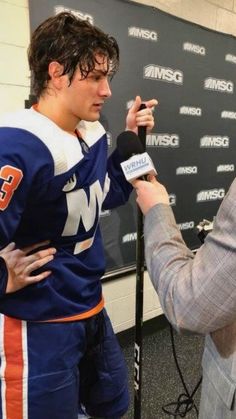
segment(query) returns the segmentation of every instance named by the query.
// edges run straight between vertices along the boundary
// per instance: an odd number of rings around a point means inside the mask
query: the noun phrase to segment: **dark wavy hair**
[[[47,82],[50,78],[48,71],[48,67],[51,61],[56,61],[64,67],[63,75],[68,74],[70,83],[72,80],[76,69],[79,68],[83,79],[86,78],[90,72],[94,70],[96,63],[95,54],[101,54],[106,58],[108,63],[107,73],[114,75],[118,68],[119,64],[119,48],[116,40],[99,29],[88,22],[77,17],[73,13],[67,12],[62,12],[42,22],[33,33],[28,50],[28,56],[29,66],[32,73],[32,85],[35,95],[39,97],[47,86]]]

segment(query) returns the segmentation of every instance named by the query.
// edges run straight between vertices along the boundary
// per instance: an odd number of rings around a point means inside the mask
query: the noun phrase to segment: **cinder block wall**
[[[26,53],[29,42],[29,25],[28,0],[14,0],[8,1],[0,0],[0,113],[11,111],[20,108],[24,107],[24,100],[28,98],[30,84]]]
[[[6,112],[12,111],[24,107],[24,101],[28,98],[30,90],[29,73],[26,54],[30,36],[29,29],[28,0],[0,0],[0,114]],[[209,28],[236,36],[236,0],[140,0],[137,2],[156,7],[166,12]],[[135,310],[135,275],[130,275],[123,278],[108,282],[104,284],[104,293],[107,309],[109,313],[116,332],[131,328],[134,324]],[[162,313],[158,299],[146,272],[145,274],[144,301],[144,320],[150,319]]]

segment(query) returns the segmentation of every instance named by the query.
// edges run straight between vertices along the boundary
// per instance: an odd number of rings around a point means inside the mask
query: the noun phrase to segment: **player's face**
[[[109,84],[109,74],[107,74],[107,70],[108,66],[107,59],[100,55],[96,55],[97,62],[93,71],[89,73],[87,77],[83,80],[79,69],[77,69],[71,83],[64,92],[68,110],[79,120],[84,120],[93,122],[99,119],[101,110],[105,100],[111,96],[111,92]]]

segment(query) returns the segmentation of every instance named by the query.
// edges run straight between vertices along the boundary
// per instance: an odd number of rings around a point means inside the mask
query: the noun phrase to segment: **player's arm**
[[[54,167],[51,155],[40,139],[27,131],[9,127],[2,127],[0,122],[0,221],[0,248],[4,247],[15,240],[15,235],[22,220],[22,217],[30,199],[32,199],[40,190],[40,186],[47,182],[53,175]],[[47,237],[43,237],[42,240],[47,239]]]
[[[105,199],[103,205],[103,209],[109,209],[114,208],[127,202],[129,196],[132,191],[132,187],[126,180],[121,169],[120,163],[124,160],[122,158],[119,154],[117,148],[111,155],[108,160],[107,169],[108,174],[108,178],[110,182],[107,189],[108,191]],[[137,134],[138,132],[138,127],[146,126],[147,132],[149,132],[154,128],[154,123],[153,110],[158,103],[156,99],[153,99],[143,102],[140,96],[136,96],[136,97],[131,107],[128,112],[126,119],[126,130],[130,130]],[[141,103],[145,103],[146,107],[145,109],[140,110]]]

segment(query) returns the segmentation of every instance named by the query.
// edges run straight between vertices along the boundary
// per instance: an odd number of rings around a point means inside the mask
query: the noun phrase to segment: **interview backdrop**
[[[111,82],[112,97],[105,105],[101,119],[107,131],[110,152],[115,148],[117,135],[125,129],[125,119],[127,111],[136,95],[141,95],[143,100],[157,98],[159,103],[155,113],[156,123],[152,133],[147,136],[147,150],[152,158],[158,172],[158,179],[166,185],[174,213],[185,240],[190,248],[195,249],[201,245],[196,232],[196,225],[203,219],[212,220],[234,177],[235,164],[236,134],[236,39],[182,20],[162,12],[155,8],[124,0],[63,0],[59,3],[55,0],[29,0],[31,32],[42,21],[49,16],[64,10],[71,10],[81,18],[88,20],[116,38],[120,46],[121,60],[119,72]],[[136,252],[136,215],[137,211],[134,194],[128,204],[115,210],[104,212],[101,218],[101,226],[103,234],[107,261],[107,271],[110,276],[120,270],[128,270],[135,266]]]

